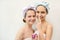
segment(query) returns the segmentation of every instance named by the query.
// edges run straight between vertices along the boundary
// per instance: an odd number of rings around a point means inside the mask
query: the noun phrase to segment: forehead
[[[37,10],[42,10],[43,11],[47,9],[43,6],[39,6],[38,5]]]
[[[27,15],[34,15],[35,13],[35,11],[33,10],[28,10],[27,13]]]

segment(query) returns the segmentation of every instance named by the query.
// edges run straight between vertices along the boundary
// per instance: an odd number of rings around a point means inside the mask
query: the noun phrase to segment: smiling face
[[[33,10],[28,10],[26,13],[26,17],[24,19],[26,22],[27,23],[31,25],[35,22],[36,18],[36,12]]]
[[[36,13],[37,19],[39,16],[41,20],[44,20],[47,14],[47,11],[45,7],[43,6],[38,6],[36,9]]]

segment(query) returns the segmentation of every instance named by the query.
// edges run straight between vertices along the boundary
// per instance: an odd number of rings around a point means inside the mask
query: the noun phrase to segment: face
[[[26,19],[25,17],[26,23],[27,23],[32,25],[35,21],[36,20],[36,16],[35,11],[31,10],[28,10],[26,14]]]
[[[44,20],[46,16],[47,12],[46,13],[46,8],[43,6],[38,6],[36,10],[36,15],[38,19],[38,17],[42,20]]]

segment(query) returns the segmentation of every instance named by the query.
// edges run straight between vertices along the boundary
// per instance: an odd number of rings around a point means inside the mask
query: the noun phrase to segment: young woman
[[[36,6],[36,14],[38,22],[37,21],[36,27],[39,33],[39,40],[51,40],[53,29],[51,24],[47,22],[45,18],[46,18],[46,16],[48,13],[48,4],[45,2],[44,4],[42,3]],[[47,5],[44,5],[45,4]]]
[[[16,40],[32,40],[32,35],[34,31],[32,28],[32,26],[34,23],[36,19],[36,11],[31,7],[26,9],[25,9],[24,13],[24,17],[23,22],[25,23],[24,27],[19,30],[16,36]]]

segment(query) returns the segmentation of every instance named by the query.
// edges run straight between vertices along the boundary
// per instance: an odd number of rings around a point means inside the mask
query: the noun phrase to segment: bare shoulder
[[[47,38],[51,39],[53,32],[53,25],[49,23],[47,24],[47,28],[46,32]]]
[[[22,39],[24,30],[24,27],[22,27],[17,31],[16,36],[16,40],[18,39],[18,40]]]
[[[53,29],[53,25],[52,24],[47,22],[47,28],[52,29]]]
[[[19,36],[23,35],[24,31],[24,27],[20,27],[22,28],[19,28],[16,34],[17,36],[21,35]]]
[[[23,33],[24,29],[24,27],[20,27],[22,28],[19,28],[18,33],[21,34]]]

